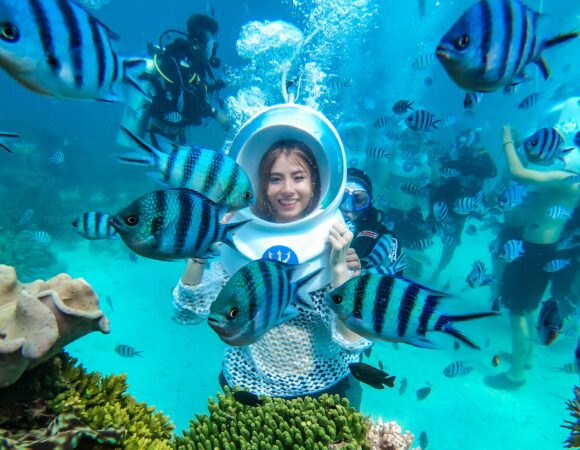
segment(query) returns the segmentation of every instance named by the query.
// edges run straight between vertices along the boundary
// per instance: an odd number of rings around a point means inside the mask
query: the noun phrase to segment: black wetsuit
[[[382,224],[383,215],[381,211],[371,205],[354,221],[355,231],[353,232],[354,236],[350,247],[354,249],[360,259],[366,258],[371,252],[379,239],[385,234],[389,233],[385,225]]]

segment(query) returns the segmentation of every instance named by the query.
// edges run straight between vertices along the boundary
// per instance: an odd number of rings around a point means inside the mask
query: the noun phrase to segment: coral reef
[[[566,420],[565,422],[566,424],[562,426],[570,430],[570,434],[564,443],[567,448],[573,448],[580,447],[580,388],[576,386],[574,389],[574,399],[567,401],[566,405],[571,415],[574,420],[570,421]]]
[[[33,436],[46,435],[46,430],[58,416],[66,418],[66,423],[74,423],[77,437],[91,438],[96,442],[89,448],[98,448],[97,443],[104,445],[117,440],[122,436],[122,444],[118,444],[114,447],[130,450],[170,450],[173,427],[168,418],[142,402],[138,403],[127,391],[126,375],[103,376],[99,373],[87,373],[81,365],[76,365],[76,360],[63,353],[27,373],[13,386],[0,390],[0,397],[3,401],[0,405],[0,442],[19,436],[29,438]],[[56,433],[55,438],[66,439],[66,435]],[[61,448],[77,448],[71,446]]]
[[[92,331],[100,331],[107,334],[110,330],[108,320],[99,308],[98,299],[91,286],[82,279],[72,279],[68,274],[61,274],[46,281],[39,280],[25,285],[18,281],[13,267],[0,265],[0,388],[8,386],[17,381],[24,371],[37,366],[61,351],[67,344]]]
[[[372,450],[408,450],[410,449],[414,439],[414,435],[407,431],[403,434],[400,426],[395,421],[385,422],[384,423],[380,417],[370,428],[367,437],[367,443]]]
[[[262,449],[274,450],[291,449],[354,449],[367,448],[365,440],[369,424],[360,413],[349,407],[347,399],[325,394],[317,399],[308,397],[289,400],[277,398],[264,398],[261,406],[249,406],[238,402],[229,388],[225,387],[225,394],[218,393],[218,403],[211,397],[208,404],[210,415],[198,415],[190,423],[190,430],[184,432],[182,437],[175,436],[174,448],[178,450],[211,449],[229,450]]]

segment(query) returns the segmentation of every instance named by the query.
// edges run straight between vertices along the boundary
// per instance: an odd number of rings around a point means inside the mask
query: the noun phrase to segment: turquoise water
[[[172,321],[171,291],[184,267],[184,262],[167,263],[139,258],[136,263],[129,259],[127,249],[121,241],[88,242],[79,237],[69,223],[85,211],[115,212],[140,195],[159,188],[141,169],[120,164],[115,157],[124,151],[115,141],[124,105],[59,101],[27,91],[2,72],[0,76],[0,130],[22,134],[13,154],[0,153],[0,230],[3,240],[0,263],[15,264],[22,281],[51,277],[61,271],[86,279],[94,288],[111,323],[110,335],[92,333],[66,347],[91,371],[127,373],[131,393],[169,415],[179,431],[187,426],[189,418],[206,411],[207,398],[219,389],[217,378],[225,345],[205,324],[184,327]],[[303,74],[304,92],[301,99],[324,112],[341,132],[350,156],[363,160],[364,147],[373,145],[378,136],[371,123],[389,112],[396,99],[409,98],[443,116],[455,115],[464,127],[483,127],[483,139],[489,148],[498,148],[500,125],[509,122],[526,130],[526,126],[558,101],[550,97],[562,84],[571,84],[569,95],[578,95],[580,69],[576,63],[580,41],[552,50],[546,55],[553,73],[548,83],[539,79],[535,68],[530,67],[531,82],[517,96],[518,101],[535,89],[546,93],[545,101],[535,113],[514,108],[515,100],[495,92],[472,114],[466,114],[462,106],[464,92],[453,85],[437,62],[418,72],[410,67],[417,55],[431,51],[450,24],[472,1],[427,1],[427,15],[419,20],[415,1],[271,1],[265,6],[260,2],[215,1],[211,3],[177,0],[169,4],[147,0],[113,0],[95,14],[121,36],[119,47],[123,54],[143,54],[145,44],[167,28],[184,28],[184,18],[193,12],[204,12],[213,7],[220,26],[219,51],[230,86],[224,92],[235,129],[226,134],[217,126],[200,127],[191,133],[192,142],[217,148],[227,145],[254,105],[281,103],[279,86],[280,67],[269,65],[273,53],[256,54],[253,66],[240,56],[236,44],[243,26],[253,20],[286,20],[306,35],[321,29],[297,60]],[[560,449],[568,431],[560,427],[568,414],[564,405],[578,377],[554,370],[572,361],[577,336],[561,336],[549,347],[537,346],[532,370],[527,371],[528,383],[516,392],[488,389],[482,378],[508,368],[504,360],[497,369],[490,364],[493,356],[512,347],[506,314],[499,318],[462,324],[461,330],[481,345],[483,350],[453,349],[451,338],[445,341],[446,347],[438,351],[382,343],[375,346],[371,362],[382,360],[388,373],[410,380],[407,392],[400,396],[397,388],[380,391],[364,386],[362,413],[398,422],[417,436],[424,430],[429,434],[429,449]],[[440,288],[448,281],[459,298],[449,301],[460,309],[464,303],[472,310],[488,309],[492,294],[487,286],[462,294],[465,277],[475,258],[491,266],[488,245],[493,235],[465,236],[449,267],[439,276]],[[528,1],[529,6],[544,11],[547,35],[580,28],[580,6],[571,0],[554,2]],[[455,360],[468,361],[475,370],[465,377],[446,379],[442,369]],[[437,262],[441,244],[437,238],[435,246],[425,252],[430,261],[420,280],[426,284]],[[339,92],[314,89],[333,79],[352,79],[350,87]],[[113,349],[123,343],[143,351],[143,358],[121,358]],[[53,238],[47,245],[32,240],[27,231],[47,230]],[[259,86],[262,96],[254,103],[241,93],[247,86]],[[415,392],[429,382],[433,389],[428,398],[418,402]],[[365,136],[358,138],[346,132],[354,124],[362,124]],[[34,209],[34,217],[25,225],[16,225],[27,208]],[[48,161],[57,149],[63,152],[66,161],[57,165]],[[294,66],[289,75],[297,77],[300,70]],[[425,77],[432,77],[433,86],[426,86]],[[111,297],[113,309],[103,299]],[[278,53],[287,58],[287,49]]]

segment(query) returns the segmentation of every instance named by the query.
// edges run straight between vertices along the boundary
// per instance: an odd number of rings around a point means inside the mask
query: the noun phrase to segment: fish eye
[[[138,224],[139,221],[137,216],[129,216],[125,219],[125,223],[130,226],[134,226]]]
[[[19,40],[20,36],[19,29],[14,25],[8,22],[0,23],[0,39],[9,42],[15,42]]]
[[[539,142],[535,139],[536,140],[532,140],[531,143],[532,146],[536,146],[538,143]]]
[[[252,194],[248,191],[245,191],[243,195],[244,199],[248,200],[252,198]]]
[[[465,34],[460,37],[454,42],[455,47],[459,50],[467,48],[469,46],[470,40],[468,35]]]
[[[342,303],[343,297],[340,295],[333,295],[332,297],[332,301],[336,304],[338,304]]]
[[[228,321],[229,320],[233,320],[236,317],[238,313],[238,308],[236,307],[232,307],[234,308],[231,308],[227,316]]]

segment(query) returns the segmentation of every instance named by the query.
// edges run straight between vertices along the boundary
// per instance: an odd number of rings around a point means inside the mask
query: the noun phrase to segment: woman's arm
[[[207,261],[203,259],[199,258],[191,258],[187,260],[187,265],[181,277],[181,281],[184,285],[189,286],[193,286],[197,285],[201,282]]]
[[[545,185],[548,187],[578,192],[578,184],[572,184],[561,182],[566,178],[571,176],[571,173],[560,170],[541,171],[525,168],[516,152],[514,145],[510,126],[505,125],[503,129],[503,145],[510,173],[515,179],[525,182],[535,183]]]

